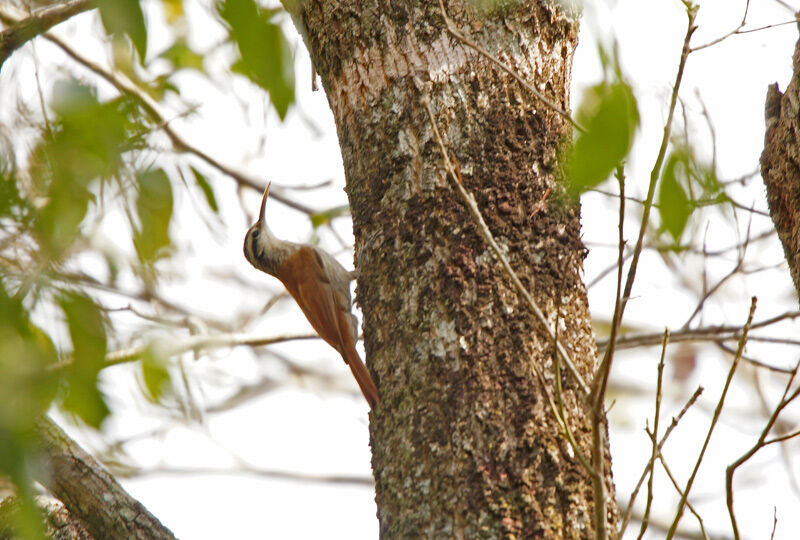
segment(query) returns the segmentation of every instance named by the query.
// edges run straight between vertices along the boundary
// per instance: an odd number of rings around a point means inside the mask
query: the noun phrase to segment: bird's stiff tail
[[[372,410],[376,408],[380,401],[378,390],[370,374],[365,365],[361,360],[355,348],[355,347],[345,349],[344,358],[346,362],[349,366],[363,394]]]

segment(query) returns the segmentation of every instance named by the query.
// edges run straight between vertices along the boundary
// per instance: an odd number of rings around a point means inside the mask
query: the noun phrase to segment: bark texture
[[[92,537],[99,539],[123,538],[130,539],[165,539],[174,540],[174,536],[140,503],[131,497],[103,467],[72,440],[51,420],[44,418],[37,423],[37,434],[41,442],[42,450],[47,466],[47,472],[37,477],[38,481],[69,510],[72,517],[78,519]]]
[[[422,96],[429,95],[436,120],[491,231],[553,325],[558,321],[560,339],[587,381],[595,366],[596,354],[581,271],[583,257],[578,206],[563,195],[556,155],[571,133],[570,125],[488,60],[447,33],[438,2],[330,0],[311,0],[287,5],[306,40],[335,117],[344,162],[356,241],[357,299],[364,313],[365,352],[383,400],[371,417],[373,463],[381,538],[594,538],[591,479],[560,433],[533,367],[541,366],[553,394],[553,342],[527,309],[483,239],[447,177]],[[494,2],[492,9],[482,10],[479,2],[447,1],[447,13],[462,32],[501,59],[562,107],[568,110],[571,61],[577,40],[577,13],[567,12],[558,1]],[[568,421],[584,454],[590,456],[590,423],[574,379],[563,370],[564,404]],[[607,479],[609,531],[615,527],[617,515],[610,475]]]
[[[800,45],[799,40],[793,58],[793,69],[794,75],[784,94],[780,93],[777,84],[771,85],[768,90],[766,102],[766,126],[765,147],[761,157],[762,176],[767,192],[767,199],[772,219],[784,249],[785,255],[796,290],[800,298]]]

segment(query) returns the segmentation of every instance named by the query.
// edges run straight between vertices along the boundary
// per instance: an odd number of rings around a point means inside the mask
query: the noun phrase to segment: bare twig
[[[620,531],[617,537],[622,538],[632,515],[634,504],[640,489],[652,468],[654,464],[652,460],[649,460],[640,478],[630,496],[628,505],[622,517]],[[697,400],[703,391],[703,387],[698,387],[686,403],[677,416],[673,417],[671,422],[658,444],[658,451],[662,449],[669,436],[689,409]]]
[[[192,336],[182,340],[177,340],[173,338],[158,340],[150,344],[132,347],[111,352],[106,355],[106,366],[110,366],[139,360],[148,350],[154,350],[157,354],[166,358],[193,351],[205,351],[213,349],[240,346],[258,347],[290,341],[316,339],[320,337],[315,333],[272,336],[257,336],[233,333],[235,334],[212,334]],[[49,368],[56,371],[71,366],[72,360],[68,358],[53,365]]]
[[[726,498],[728,510],[731,521],[734,537],[738,540],[740,535],[734,510],[733,491],[733,476],[737,468],[747,461],[757,452],[762,448],[770,444],[787,440],[800,434],[798,431],[767,440],[769,433],[777,421],[781,411],[800,395],[800,386],[789,395],[790,388],[795,378],[800,362],[795,367],[791,376],[787,382],[781,399],[775,408],[755,444],[744,454],[730,465],[726,468]]]
[[[115,471],[118,476],[133,478],[140,478],[148,476],[176,475],[196,477],[200,475],[238,475],[253,476],[278,480],[285,480],[343,485],[353,485],[371,487],[375,484],[372,477],[353,475],[334,475],[312,474],[295,471],[273,470],[240,465],[236,467],[224,468],[184,467],[174,467],[162,466],[149,469],[126,469],[122,471]]]
[[[745,14],[739,25],[733,30],[707,43],[692,48],[691,51],[694,52],[713,46],[733,36],[757,32],[782,26],[793,24],[797,24],[797,20],[785,21],[748,29],[744,29],[747,13],[749,6],[749,0],[748,0],[745,10]],[[782,2],[778,2],[784,5]]]
[[[546,330],[550,338],[554,339],[554,332],[538,304],[522,283],[506,257],[496,242],[491,232],[486,224],[474,199],[465,189],[459,177],[460,175],[451,162],[431,107],[430,100],[421,80],[415,77],[415,82],[422,93],[422,100],[428,114],[434,135],[442,153],[444,166],[455,187],[473,218],[481,235],[489,245],[518,292],[523,298],[526,304]],[[557,342],[559,353],[585,396],[589,394],[589,388],[576,368],[570,356],[561,343]]]
[[[680,87],[685,67],[690,51],[689,44],[696,27],[694,23],[697,11],[697,6],[686,3],[687,27],[675,82],[673,86],[667,119],[664,128],[660,148],[655,162],[651,171],[648,193],[644,204],[641,224],[631,263],[629,268],[620,308],[619,319],[621,321],[628,301],[630,297],[647,228],[657,183],[665,157],[670,137],[672,124]]]
[[[642,520],[638,539],[641,540],[648,527],[650,513],[653,497],[653,485],[654,469],[653,465],[660,453],[658,449],[658,433],[662,392],[663,374],[666,349],[669,339],[669,330],[665,329],[662,342],[662,347],[660,359],[657,370],[657,381],[655,401],[654,421],[653,430],[651,435],[652,449],[650,465],[650,473],[648,478],[647,495],[646,505]]]
[[[734,35],[738,34],[745,25],[749,9],[750,0],[746,0],[743,16],[738,26],[733,30],[722,36],[707,43],[703,45],[698,46],[691,49],[692,52],[700,50],[712,46],[721,42]]]
[[[667,536],[667,540],[671,539],[674,535],[683,513],[686,502],[714,430],[722,410],[726,396],[746,343],[749,330],[752,322],[756,307],[757,301],[753,296],[747,320],[739,344],[736,356],[734,358],[723,388],[720,398],[712,416],[712,420],[702,447],[694,468],[689,478],[678,506],[674,520]]]
[[[580,132],[585,132],[585,129],[576,122],[566,110],[559,106],[546,96],[540,92],[532,85],[521,77],[516,71],[497,58],[457,29],[452,21],[448,16],[442,0],[439,0],[441,12],[448,32],[458,39],[463,43],[491,61],[516,80],[539,100],[570,123]]]
[[[770,538],[770,540],[774,539],[777,527],[777,506],[773,507],[773,526]]]
[[[671,343],[698,341],[726,341],[740,338],[745,327],[741,326],[715,325],[690,329],[670,330],[670,339]],[[662,333],[643,333],[639,334],[624,334],[617,337],[617,349],[659,345],[661,341]],[[800,311],[788,311],[776,316],[751,324],[750,330],[764,328],[785,320],[792,320],[800,317]],[[800,341],[789,338],[775,338],[752,336],[747,339],[754,341],[764,341],[798,345]],[[609,339],[597,339],[597,346],[601,349],[608,345]],[[791,369],[773,368],[777,371],[791,373]]]
[[[707,288],[691,315],[684,324],[682,328],[687,329],[696,316],[702,311],[706,301],[717,291],[719,290],[726,281],[736,275],[742,270],[745,260],[748,243],[747,239],[750,237],[750,224],[748,226],[745,243],[739,251],[736,263],[733,268],[714,285],[710,288]]]
[[[111,84],[121,93],[136,101],[142,109],[159,128],[163,130],[171,141],[174,151],[192,154],[219,171],[232,178],[241,186],[249,188],[262,193],[266,183],[243,172],[224,164],[202,149],[191,144],[174,129],[158,104],[147,93],[143,91],[125,76],[111,71],[83,56],[61,39],[49,33],[44,33],[43,36],[60,48],[71,58]],[[270,190],[270,195],[282,203],[301,212],[311,215],[318,211],[287,196],[281,189],[274,193]],[[19,18],[0,10],[0,20],[7,24],[19,23]]]
[[[678,494],[682,497],[684,497],[684,492],[682,491],[670,469],[662,453],[658,450],[658,458],[664,470]],[[687,499],[686,506],[696,518],[700,527],[702,539],[706,540],[709,538],[704,526],[704,523],[701,516]],[[655,445],[655,434],[648,433]]]
[[[592,465],[601,479],[593,485],[595,492],[594,519],[599,538],[604,539],[607,535],[605,524],[606,518],[606,496],[605,485],[602,479],[604,475],[605,435],[605,420],[604,401],[613,358],[614,345],[619,327],[620,317],[622,280],[624,253],[625,178],[623,165],[619,164],[616,168],[616,176],[618,180],[620,193],[619,204],[618,237],[617,286],[615,296],[615,302],[610,335],[610,346],[606,348],[605,353],[596,372],[592,383],[590,401],[591,405],[592,445]]]

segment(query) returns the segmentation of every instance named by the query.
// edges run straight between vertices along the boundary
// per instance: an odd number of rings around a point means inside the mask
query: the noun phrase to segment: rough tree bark
[[[766,102],[766,124],[765,147],[761,157],[762,176],[767,192],[767,199],[772,219],[783,246],[785,255],[796,290],[800,298],[800,80],[800,41],[798,41],[793,58],[793,69],[794,75],[784,94],[780,93],[777,84],[771,85],[768,90]]]
[[[42,418],[37,424],[36,435],[40,442],[46,467],[36,478],[51,494],[62,502],[73,518],[79,520],[92,537],[97,539],[116,538],[159,540],[174,540],[174,535],[140,503],[131,497],[104,467],[88,454],[70,438],[49,418]]]
[[[344,163],[356,238],[357,298],[364,313],[365,351],[383,399],[370,424],[381,538],[594,538],[592,481],[558,428],[533,366],[542,366],[550,394],[554,394],[553,342],[519,297],[449,181],[423,100],[429,96],[436,122],[486,220],[526,287],[531,291],[587,381],[597,360],[581,272],[584,248],[580,240],[579,207],[566,196],[556,159],[560,146],[571,137],[571,125],[486,58],[447,33],[439,2],[331,0],[284,1],[303,34],[335,117]],[[568,109],[571,60],[577,40],[577,15],[555,1],[486,3],[495,7],[483,11],[477,2],[450,0],[445,8],[459,30],[501,59],[562,108]],[[590,419],[574,377],[562,371],[564,407],[569,424],[584,455],[590,456]],[[618,518],[608,463],[605,468],[608,529],[612,532]]]

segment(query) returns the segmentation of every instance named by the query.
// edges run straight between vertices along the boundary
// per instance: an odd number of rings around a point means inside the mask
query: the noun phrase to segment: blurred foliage
[[[630,86],[618,80],[613,82],[604,82],[587,89],[575,116],[577,121],[585,129],[577,136],[568,159],[568,174],[571,190],[575,193],[579,194],[598,185],[607,179],[618,164],[624,160],[632,147],[635,133],[639,123],[639,116],[636,100]]]
[[[261,8],[252,0],[224,0],[217,3],[217,11],[228,26],[230,39],[235,43],[240,54],[240,59],[231,67],[234,71],[245,76],[269,93],[270,100],[281,118],[284,119],[289,107],[294,101],[294,80],[292,55],[289,44],[280,27],[275,21],[276,15],[283,10]]]
[[[109,415],[109,410],[104,398],[97,385],[97,378],[100,371],[104,366],[107,349],[107,340],[105,322],[99,308],[87,295],[71,291],[62,293],[58,299],[58,303],[64,313],[72,344],[72,361],[65,370],[63,398],[60,405],[67,411],[73,413],[90,426],[98,428],[103,420]]]
[[[152,348],[148,348],[142,356],[140,364],[141,366],[141,375],[146,397],[153,402],[159,402],[171,387],[171,378],[163,359],[162,359],[154,352]]]
[[[95,179],[107,179],[113,176],[121,165],[121,154],[134,146],[130,138],[134,126],[129,116],[133,104],[125,100],[100,103],[92,89],[73,80],[56,83],[53,109],[57,116],[49,133],[42,138],[33,153],[32,180],[35,190],[48,201],[39,211],[34,226],[40,249],[53,260],[61,258],[80,233],[79,226],[85,217],[94,196],[89,186]]]
[[[185,69],[192,69],[205,74],[204,63],[204,57],[196,52],[190,47],[185,38],[179,37],[171,46],[159,54],[159,58],[166,60],[171,63],[174,71]]]
[[[610,47],[598,45],[598,53],[604,73],[604,81],[587,89],[573,117],[581,127],[574,142],[564,159],[570,192],[579,195],[607,180],[616,167],[625,160],[633,145],[634,137],[640,122],[637,102],[631,87],[625,82],[619,62],[616,42]]]
[[[139,220],[139,227],[134,233],[134,244],[140,261],[144,263],[151,263],[164,256],[166,248],[171,245],[169,233],[169,227],[173,210],[173,199],[170,181],[166,174],[163,170],[158,169],[142,172],[137,175],[137,181],[139,192],[136,201],[136,207]]]
[[[220,209],[211,181],[194,166],[169,164],[152,150],[161,121],[137,91],[159,103],[169,91],[181,97],[172,75],[181,70],[191,70],[201,77],[212,78],[204,67],[206,54],[193,49],[187,37],[188,26],[182,0],[161,0],[160,5],[172,41],[158,54],[148,58],[148,21],[139,0],[97,0],[96,5],[104,31],[109,37],[109,60],[115,73],[135,85],[137,92],[120,91],[94,79],[78,80],[62,74],[50,93],[41,92],[42,113],[37,121],[26,106],[17,109],[14,121],[0,125],[0,396],[0,473],[16,485],[16,509],[0,526],[4,532],[13,528],[21,538],[43,538],[41,517],[33,499],[35,492],[32,474],[38,466],[34,422],[55,405],[77,422],[99,429],[111,411],[98,381],[111,347],[120,340],[96,291],[74,276],[75,260],[87,251],[99,254],[108,272],[108,284],[113,287],[121,270],[126,268],[147,292],[155,289],[159,264],[174,254],[173,229],[176,179],[198,186],[209,209],[217,215]],[[215,14],[240,55],[231,68],[262,87],[282,120],[294,101],[293,53],[279,23],[279,10],[262,8],[252,0],[217,1]],[[149,349],[140,360],[142,394],[151,401],[160,401],[171,388],[169,365]],[[94,233],[108,211],[120,213],[128,225],[127,233],[115,232],[114,242],[136,254],[134,261],[93,243]],[[65,72],[87,73],[81,68],[67,64]],[[21,123],[31,128],[23,136],[17,128]]]
[[[147,31],[139,0],[97,0],[96,3],[105,29],[110,35],[119,36],[125,35],[129,37],[137,52],[141,62],[145,62],[147,47]]]
[[[219,206],[218,204],[212,188],[206,177],[195,168],[190,166],[190,168],[196,182],[202,191],[209,207],[213,212],[218,213],[219,211]]]
[[[587,89],[575,114],[575,119],[581,127],[564,161],[570,189],[573,194],[580,195],[606,181],[617,166],[623,163],[631,150],[640,121],[637,103],[633,90],[625,81],[619,64],[616,43],[610,47],[598,46],[598,52],[605,75],[604,81]],[[704,164],[695,156],[694,147],[688,140],[688,135],[684,134],[682,139],[673,142],[661,172],[656,209],[661,222],[659,233],[668,233],[670,242],[678,246],[695,210],[705,206],[721,208],[732,200],[724,192],[724,186],[717,178],[714,164]]]
[[[315,213],[310,216],[312,227],[316,229],[322,226],[330,224],[332,220],[340,216],[349,215],[351,209],[346,205],[338,206]]]
[[[719,207],[732,201],[724,191],[724,186],[717,178],[713,164],[707,165],[698,160],[692,148],[685,141],[673,146],[663,167],[658,196],[658,210],[663,230],[667,231],[675,243],[679,244],[693,213],[700,207],[714,205]]]

